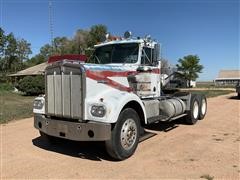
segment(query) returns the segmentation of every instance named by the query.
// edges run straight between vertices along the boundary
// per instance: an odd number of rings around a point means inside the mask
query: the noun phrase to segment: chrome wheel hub
[[[134,120],[132,119],[127,119],[124,123],[121,129],[121,133],[120,136],[121,140],[120,140],[122,147],[126,150],[128,150],[132,148],[136,141],[137,137],[137,126]]]

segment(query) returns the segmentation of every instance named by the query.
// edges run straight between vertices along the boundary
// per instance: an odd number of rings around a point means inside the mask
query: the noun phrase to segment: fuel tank
[[[170,118],[172,118],[184,113],[186,110],[186,104],[179,98],[167,98],[169,99],[160,100],[159,105],[160,110],[160,114],[166,116]]]

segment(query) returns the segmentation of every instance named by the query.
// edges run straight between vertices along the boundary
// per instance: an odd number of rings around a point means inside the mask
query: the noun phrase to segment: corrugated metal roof
[[[220,70],[217,78],[216,79],[216,80],[227,79],[240,79],[240,70]]]
[[[8,75],[11,76],[20,76],[35,75],[41,75],[43,74],[45,69],[47,65],[47,62],[43,62],[45,63],[42,63],[32,67],[26,69],[18,72],[14,74]]]

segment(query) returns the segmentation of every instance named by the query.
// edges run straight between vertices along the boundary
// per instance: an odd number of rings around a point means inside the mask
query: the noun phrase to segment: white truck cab
[[[61,138],[79,141],[105,141],[107,151],[111,157],[120,160],[130,157],[136,150],[140,136],[142,135],[144,126],[159,121],[170,121],[185,116],[187,124],[195,124],[199,119],[203,119],[206,113],[207,107],[206,96],[181,92],[169,96],[161,94],[160,75],[161,72],[159,55],[160,44],[148,37],[146,38],[132,38],[130,33],[126,32],[125,37],[111,41],[107,39],[103,42],[95,46],[93,55],[85,62],[81,62],[79,57],[75,55],[71,56],[67,55],[50,58],[49,64],[45,70],[45,96],[39,97],[35,99],[33,108],[34,116],[34,127],[38,129],[41,135],[51,141]]]

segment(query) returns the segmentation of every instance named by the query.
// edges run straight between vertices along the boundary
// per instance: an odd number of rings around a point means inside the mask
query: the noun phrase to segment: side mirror
[[[159,56],[160,58],[160,44],[158,43],[159,44],[155,44],[154,47],[153,60],[154,63],[159,61],[160,60]]]

